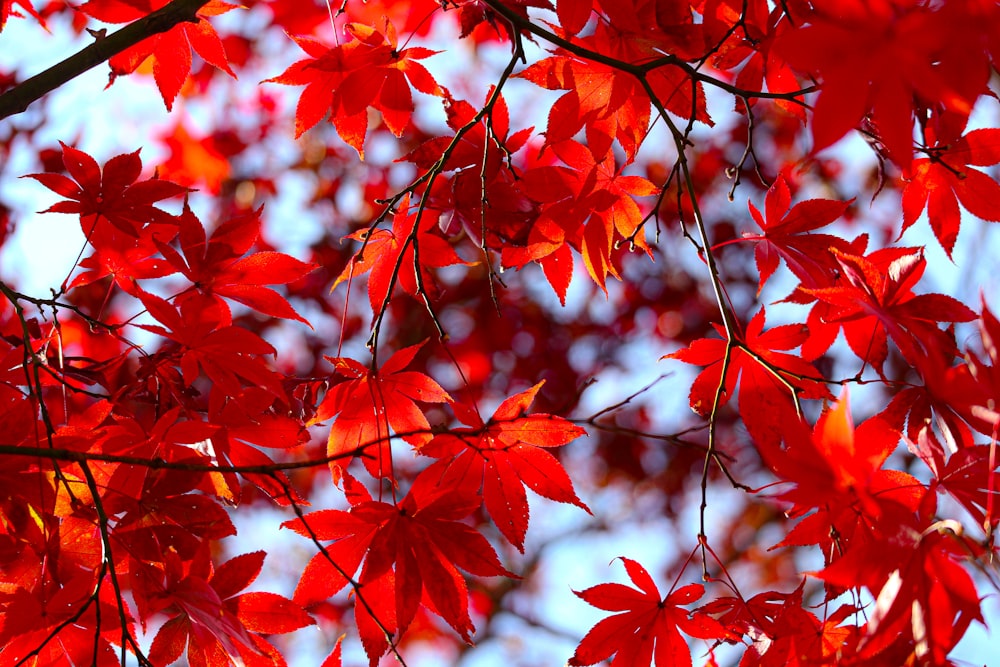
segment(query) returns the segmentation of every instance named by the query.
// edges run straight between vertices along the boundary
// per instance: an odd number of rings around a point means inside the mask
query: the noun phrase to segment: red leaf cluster
[[[1000,136],[990,84],[1000,63],[1000,5],[992,0],[696,0],[377,0],[335,3],[91,0],[81,4],[0,1],[0,29],[69,32],[94,43],[34,78],[18,65],[0,67],[0,119],[31,109],[0,135],[0,665],[163,665],[279,667],[304,661],[297,631],[312,625],[329,667],[357,659],[464,663],[472,650],[519,664],[525,640],[573,633],[579,644],[530,647],[542,663],[691,666],[703,646],[707,664],[921,667],[954,664],[995,580],[1000,422],[1000,328],[988,283],[991,233],[958,230],[1000,220]],[[151,74],[170,115],[126,123],[130,104],[109,111],[99,90],[82,126],[60,103],[60,88],[104,57],[112,76]],[[41,296],[19,272],[54,263],[48,247],[19,252],[23,229],[46,228],[20,206],[7,172],[30,162],[28,187],[53,200],[43,213],[69,214],[83,233],[72,259]],[[589,628],[573,626],[574,603],[541,599],[583,575],[612,537],[630,583],[599,583],[574,594],[606,615]],[[93,146],[93,124],[120,122],[131,149],[102,162],[74,145]],[[912,239],[923,216],[946,257]],[[642,389],[631,386],[657,356],[665,376]],[[285,551],[268,531],[289,528]],[[982,283],[979,302],[966,304],[973,281]],[[839,144],[854,129],[868,145]],[[257,544],[234,548],[238,529]],[[287,576],[295,591],[268,592]],[[129,24],[110,36],[99,24]]]

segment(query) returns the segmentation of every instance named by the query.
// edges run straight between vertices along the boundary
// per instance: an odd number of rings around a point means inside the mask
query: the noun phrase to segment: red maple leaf
[[[335,540],[324,552],[315,556],[304,572],[295,594],[295,600],[312,601],[335,593],[347,583],[345,576],[352,576],[364,557],[355,600],[355,617],[361,639],[373,667],[389,649],[386,633],[404,635],[421,603],[440,616],[468,642],[474,628],[469,616],[467,586],[458,568],[477,576],[515,576],[503,567],[486,539],[462,520],[480,506],[479,496],[464,490],[439,485],[437,473],[425,473],[416,478],[408,494],[397,504],[374,501],[357,482],[345,475],[345,485],[352,487],[348,497],[352,504],[351,510],[322,510],[283,524],[301,535],[321,540]]]
[[[543,382],[503,401],[488,422],[484,423],[476,410],[457,404],[453,406],[460,420],[471,428],[450,429],[419,448],[420,453],[447,461],[447,466],[442,474],[442,483],[464,485],[468,479],[477,490],[482,486],[483,501],[490,516],[507,540],[523,552],[529,516],[526,487],[547,498],[560,502],[574,504],[589,512],[589,508],[577,497],[571,481],[559,461],[542,448],[562,446],[585,434],[585,430],[560,417],[548,414],[527,412]]]
[[[440,234],[436,212],[425,209],[421,211],[410,211],[408,195],[400,201],[398,210],[393,219],[393,229],[360,230],[345,237],[363,242],[362,248],[336,279],[331,290],[342,282],[371,271],[368,280],[368,292],[373,313],[377,316],[384,307],[396,286],[415,298],[422,292],[430,298],[435,294],[435,282],[430,269],[465,263],[456,253],[453,246]]]
[[[63,151],[62,162],[72,178],[56,173],[44,173],[28,175],[67,199],[54,204],[43,212],[79,214],[83,231],[92,245],[101,246],[104,238],[115,235],[113,230],[104,229],[106,222],[133,238],[138,237],[140,229],[149,223],[166,224],[173,223],[173,216],[154,206],[156,202],[183,194],[188,189],[171,182],[154,178],[136,182],[143,170],[138,151],[113,157],[105,165],[103,171],[93,157],[61,142]]]
[[[842,216],[853,200],[847,202],[832,200],[816,199],[803,201],[791,206],[791,194],[783,175],[779,174],[768,191],[765,200],[765,210],[763,215],[752,203],[748,204],[751,215],[764,234],[743,233],[743,239],[755,242],[755,258],[759,274],[758,293],[777,268],[780,259],[784,259],[788,267],[803,284],[810,287],[825,285],[825,277],[836,269],[836,260],[827,250],[832,247],[844,251],[851,251],[851,245],[839,237],[826,234],[811,234],[807,233],[828,225]]]
[[[568,35],[577,35],[585,26],[590,19],[593,9],[593,0],[582,0],[570,1],[562,0],[556,3],[556,9],[560,25]]]
[[[168,111],[173,108],[177,96],[191,72],[191,51],[195,52],[209,64],[236,79],[218,34],[206,18],[219,15],[240,7],[220,0],[209,0],[197,13],[198,21],[179,23],[169,30],[152,36],[125,50],[112,56],[108,63],[111,67],[110,85],[120,76],[133,73],[148,59],[153,58],[153,76]],[[128,23],[166,6],[170,0],[89,0],[78,8],[98,20],[107,23]]]
[[[628,576],[639,589],[615,583],[600,584],[582,591],[573,591],[576,595],[593,606],[609,611],[622,612],[598,622],[581,641],[568,664],[575,666],[592,665],[617,654],[612,664],[625,666],[653,665],[657,667],[692,666],[691,652],[680,631],[693,637],[705,639],[719,639],[727,637],[728,633],[716,620],[704,613],[684,610],[680,606],[692,603],[704,595],[704,586],[700,584],[689,584],[671,592],[665,597],[661,596],[655,583],[645,568],[635,561],[622,557]]]
[[[819,507],[823,512],[811,514],[792,531],[781,544],[815,544],[821,542],[804,540],[805,534],[813,529],[817,523],[825,523],[824,545],[831,540],[830,526],[834,526],[844,539],[841,548],[849,542],[851,530],[862,512],[866,523],[883,515],[912,514],[923,495],[924,487],[912,476],[896,470],[883,470],[882,466],[899,444],[900,434],[878,417],[870,418],[856,428],[850,412],[846,389],[841,398],[821,415],[814,428],[810,429],[801,420],[786,431],[786,445],[783,449],[766,444],[757,446],[766,464],[779,479],[796,485],[781,493],[780,498],[793,504],[790,515],[800,515]]]
[[[939,471],[935,471],[936,477],[931,483],[931,488],[945,491],[961,504],[985,531],[993,531],[1000,522],[1000,480],[997,473],[1000,472],[1000,457],[995,444],[975,446],[959,450],[952,455]]]
[[[716,395],[720,388],[718,407],[727,403],[739,386],[739,412],[750,434],[759,442],[776,443],[780,440],[783,426],[800,418],[792,394],[793,390],[806,398],[825,398],[830,396],[815,368],[799,356],[779,351],[795,349],[808,339],[807,329],[802,324],[788,324],[764,331],[766,312],[762,308],[751,320],[742,336],[732,343],[725,341],[725,330],[716,324],[716,330],[724,337],[719,339],[697,339],[689,347],[665,356],[705,368],[693,382],[690,392],[690,405],[698,415],[708,416],[716,406]],[[727,371],[722,383],[722,371],[727,349],[730,349]]]
[[[277,667],[285,663],[280,654],[261,635],[284,634],[315,623],[313,619],[295,603],[277,594],[265,592],[237,593],[252,583],[260,573],[266,553],[259,551],[234,557],[213,570],[203,551],[191,564],[181,563],[174,553],[167,553],[163,572],[150,567],[144,568],[146,586],[158,588],[158,602],[161,610],[179,612],[160,627],[149,651],[149,660],[156,665],[168,665],[179,659],[187,644],[188,664],[195,665],[237,664],[270,665]]]
[[[140,292],[139,298],[154,318],[167,327],[151,324],[135,325],[177,343],[180,348],[176,356],[186,386],[191,386],[202,372],[227,395],[238,395],[245,385],[263,387],[279,398],[286,394],[280,382],[280,374],[264,363],[260,356],[276,354],[276,350],[256,333],[238,326],[222,325],[210,317],[195,302],[182,303],[180,311],[168,301],[152,294]],[[175,357],[171,352],[170,361]]]
[[[550,107],[546,132],[546,146],[572,139],[582,128],[586,132],[588,145],[595,155],[602,157],[611,151],[612,143],[617,140],[625,152],[626,161],[632,162],[645,137],[649,124],[651,104],[649,95],[639,80],[632,75],[603,64],[581,60],[572,55],[558,54],[532,64],[516,75],[547,89],[567,91]],[[693,85],[683,72],[673,67],[661,67],[646,75],[652,89],[666,109],[683,117],[689,117],[694,111],[698,120],[710,123],[700,84]],[[649,59],[652,54],[640,52],[628,38],[617,32],[606,22],[598,22],[594,34],[577,40],[584,46],[628,61]],[[696,99],[691,99],[692,91],[696,91]]]
[[[966,420],[970,415],[957,404],[956,397],[961,396],[960,402],[970,405],[977,401],[978,388],[976,380],[965,362],[953,366],[953,357],[948,350],[928,349],[925,354],[913,359],[913,367],[923,380],[923,385],[912,384],[901,388],[879,415],[899,431],[906,434],[911,451],[923,460],[936,476],[944,465],[945,451],[954,452],[973,445],[973,434]]]
[[[283,296],[264,285],[285,284],[298,280],[312,271],[315,267],[283,253],[271,251],[263,251],[247,254],[260,237],[260,209],[230,219],[218,226],[210,237],[206,239],[205,227],[185,203],[184,209],[178,219],[180,249],[184,255],[165,243],[158,243],[158,247],[168,262],[185,276],[195,287],[196,293],[188,293],[178,297],[181,303],[198,294],[206,296],[210,305],[222,314],[220,324],[227,325],[232,323],[231,312],[223,297],[231,299],[267,315],[295,320],[308,324],[289,304]]]
[[[336,374],[348,379],[333,386],[319,404],[309,425],[336,417],[329,434],[327,456],[339,458],[331,462],[331,470],[335,480],[339,480],[341,473],[355,453],[363,453],[365,466],[373,476],[389,477],[393,476],[390,439],[393,432],[398,433],[403,440],[415,446],[423,445],[432,438],[430,424],[416,402],[451,402],[451,397],[431,377],[416,371],[404,371],[424,344],[420,343],[397,351],[377,371],[346,357],[327,358],[334,366]]]
[[[398,138],[406,127],[414,110],[410,85],[426,94],[441,95],[442,91],[426,68],[417,61],[435,54],[427,48],[415,47],[398,50],[396,30],[388,18],[384,17],[381,27],[350,23],[344,29],[354,38],[350,42],[330,48],[309,37],[292,38],[310,57],[294,63],[282,74],[266,81],[294,86],[306,85],[297,107],[295,137],[299,136],[322,120],[328,111],[340,137],[364,158],[364,142],[368,127],[368,107],[372,106],[381,111],[386,125]]]
[[[867,2],[863,0],[848,0],[837,3],[836,11],[817,10],[807,17],[808,24],[786,31],[776,43],[777,53],[797,70],[818,76],[822,82],[812,121],[814,152],[830,145],[861,124],[864,116],[869,115],[890,158],[904,169],[910,165],[913,154],[913,98],[930,109],[940,106],[967,116],[989,77],[988,59],[982,52],[961,38],[964,27],[950,19],[951,15],[939,8],[916,3]]]
[[[941,294],[914,295],[911,291],[924,272],[926,261],[921,248],[884,248],[863,257],[832,250],[840,267],[840,277],[836,286],[801,290],[821,301],[809,313],[807,322],[811,336],[802,349],[805,358],[816,358],[827,350],[842,327],[849,346],[858,357],[871,363],[880,373],[888,353],[887,336],[891,338],[908,359],[917,359],[920,349],[952,350],[955,346],[949,336],[937,327],[938,322],[965,322],[975,319],[975,313],[954,298]]]
[[[119,76],[133,73],[148,59],[153,58],[152,68],[155,81],[168,110],[172,109],[173,103],[189,75],[192,64],[192,50],[210,64],[236,78],[229,65],[222,41],[206,18],[223,14],[240,6],[216,0],[210,0],[197,11],[198,21],[180,23],[166,32],[158,33],[111,57],[109,63],[111,70],[109,85]],[[122,23],[134,21],[167,5],[170,0],[89,0],[78,9],[105,23]]]
[[[981,548],[962,534],[962,527],[956,520],[951,519],[938,522],[919,532],[913,530],[903,531],[889,544],[877,545],[867,555],[882,559],[877,569],[892,568],[880,586],[869,586],[875,598],[875,605],[868,619],[859,648],[860,657],[870,659],[898,640],[900,636],[912,638],[912,651],[916,664],[944,665],[948,663],[948,655],[965,633],[972,621],[984,622],[975,583],[962,563]],[[831,576],[839,576],[840,572],[831,572]],[[817,576],[826,576],[826,570]]]
[[[1000,186],[993,178],[969,166],[988,166],[1000,163],[1000,129],[980,129],[972,131],[946,146],[927,149],[932,158],[916,160],[912,165],[902,197],[903,223],[901,234],[912,225],[926,208],[929,222],[937,239],[950,258],[960,227],[959,203],[975,216],[993,222],[1000,221],[997,203],[1000,199]]]
[[[425,170],[431,170],[447,150],[447,159],[440,170],[454,175],[449,179],[437,178],[426,199],[428,208],[443,211],[439,223],[446,236],[458,235],[463,229],[481,246],[491,249],[505,249],[507,245],[522,241],[528,227],[537,214],[537,206],[523,193],[521,173],[513,164],[511,156],[523,148],[531,135],[533,127],[510,133],[509,109],[503,96],[491,89],[485,99],[495,97],[491,113],[472,125],[477,109],[467,101],[454,99],[446,90],[444,104],[448,126],[457,134],[462,131],[459,141],[455,136],[439,136],[427,141],[401,159],[412,162]]]
[[[624,174],[616,166],[613,152],[609,151],[596,157],[590,148],[570,139],[553,145],[552,149],[567,166],[542,166],[527,171],[524,176],[524,190],[527,195],[545,206],[529,237],[529,245],[524,248],[514,247],[504,251],[504,263],[509,266],[521,266],[530,261],[541,261],[553,288],[563,299],[572,274],[572,263],[558,253],[567,242],[579,249],[592,279],[606,292],[606,279],[608,274],[620,279],[620,267],[612,255],[618,243],[650,252],[642,227],[644,215],[633,197],[655,195],[659,189],[645,177]],[[554,256],[558,264],[548,266],[544,260]]]
[[[716,16],[709,14],[704,17],[703,25],[711,26],[727,37],[712,59],[713,65],[724,72],[740,68],[733,83],[739,88],[750,91],[767,91],[773,93],[792,93],[802,88],[792,69],[785,60],[777,55],[773,47],[776,41],[793,26],[783,12],[770,12],[766,0],[754,0],[744,5],[741,1],[716,2]],[[805,124],[806,118],[806,107],[790,99],[775,99],[774,103],[784,111],[795,116]],[[747,104],[754,106],[761,98],[742,99],[736,98],[736,110],[745,114]],[[730,31],[733,14],[739,15],[744,29],[739,31]]]
[[[16,585],[8,585],[0,596],[0,603],[3,607],[3,625],[0,629],[0,659],[5,664],[45,665],[84,664],[100,667],[120,667],[120,645],[123,631],[134,632],[134,621],[128,607],[124,607],[124,626],[119,620],[120,600],[116,597],[107,578],[95,589],[95,581],[91,574],[99,565],[95,562],[85,570],[81,568],[72,578],[55,585],[50,579],[37,582],[39,591],[31,591]],[[83,538],[83,532],[75,530],[66,537]],[[58,632],[58,641],[48,641],[54,632]],[[74,543],[79,550],[81,543]]]
[[[47,27],[45,22],[32,5],[31,0],[0,0],[0,32],[4,28],[9,17],[14,16],[20,17],[23,16],[13,9],[13,5],[18,5],[29,15],[36,19],[42,27]]]

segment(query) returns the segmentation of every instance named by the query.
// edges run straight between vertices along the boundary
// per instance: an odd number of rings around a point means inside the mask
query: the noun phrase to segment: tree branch
[[[209,0],[175,0],[160,9],[130,24],[110,35],[98,37],[94,43],[46,70],[28,79],[0,96],[0,120],[23,112],[34,102],[78,76],[123,51],[156,34],[165,32],[182,22],[196,22],[198,12]]]

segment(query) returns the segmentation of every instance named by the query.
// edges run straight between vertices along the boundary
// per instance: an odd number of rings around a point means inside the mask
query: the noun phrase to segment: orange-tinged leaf
[[[426,209],[421,212],[409,210],[409,196],[405,196],[398,205],[399,210],[394,217],[392,230],[379,229],[358,231],[346,237],[362,242],[362,246],[358,253],[335,280],[332,289],[344,281],[368,273],[368,294],[373,313],[378,315],[398,287],[411,296],[418,296],[421,288],[428,297],[436,295],[436,284],[431,269],[467,263],[458,256],[453,246],[441,235],[436,215]],[[419,220],[420,228],[415,230]]]
[[[112,56],[109,61],[112,84],[118,76],[132,74],[150,58],[153,63],[153,75],[166,107],[169,111],[188,77],[192,64],[192,50],[197,53],[208,63],[235,78],[235,74],[230,67],[220,37],[205,17],[220,15],[240,6],[216,0],[212,0],[198,10],[196,22],[180,22],[167,31],[155,34],[133,46]],[[84,12],[102,21],[113,23],[120,23],[138,19],[150,11],[166,5],[165,1],[157,0],[140,8],[131,3],[108,0],[91,0],[79,8]]]
[[[335,481],[339,479],[340,472],[354,455],[362,453],[367,469],[375,476],[392,477],[390,438],[396,432],[405,441],[418,447],[432,438],[430,424],[415,402],[434,403],[451,402],[451,397],[432,378],[420,372],[402,370],[412,359],[423,343],[397,351],[378,371],[363,368],[348,358],[330,358],[338,374],[351,378],[332,387],[318,406],[313,422],[324,421],[337,415],[329,433],[327,454],[337,459],[330,462]]]

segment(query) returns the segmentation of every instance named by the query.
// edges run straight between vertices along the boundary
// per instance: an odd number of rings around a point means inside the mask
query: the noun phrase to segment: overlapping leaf
[[[470,428],[451,429],[448,433],[439,435],[419,449],[420,453],[440,459],[448,464],[441,477],[444,484],[453,483],[463,487],[469,480],[475,488],[482,488],[483,502],[491,517],[508,541],[523,552],[529,516],[525,487],[555,501],[574,504],[588,511],[587,507],[576,495],[571,480],[558,460],[544,449],[564,445],[586,433],[583,429],[560,417],[543,413],[528,414],[528,409],[543,383],[539,383],[530,389],[508,398],[499,406],[488,422],[484,423],[477,411],[455,404],[459,419]]]
[[[154,205],[160,201],[184,194],[188,189],[168,181],[156,179],[139,180],[142,168],[139,151],[114,157],[105,164],[103,170],[91,156],[69,145],[63,144],[63,163],[70,177],[56,173],[33,174],[29,176],[67,199],[50,206],[46,212],[79,214],[84,234],[96,245],[112,231],[101,229],[102,222],[106,222],[133,238],[138,237],[140,229],[151,223],[172,223],[172,216]]]
[[[697,339],[689,347],[665,356],[705,368],[694,381],[690,391],[690,405],[698,415],[709,416],[714,409],[727,403],[739,387],[739,412],[747,428],[756,441],[775,444],[781,439],[783,426],[798,420],[799,413],[793,392],[804,398],[824,398],[830,396],[814,367],[799,356],[782,351],[798,348],[808,339],[808,331],[803,325],[789,324],[764,331],[766,312],[762,308],[751,320],[742,336],[733,342],[726,341],[724,328],[716,327],[723,339]],[[727,369],[723,378],[723,366]]]
[[[493,549],[483,536],[462,521],[480,505],[478,496],[438,485],[437,475],[425,473],[417,477],[407,495],[397,504],[375,501],[357,489],[350,497],[353,505],[349,511],[327,510],[312,513],[283,525],[305,536],[334,541],[323,553],[317,555],[306,569],[296,591],[296,600],[314,600],[334,593],[347,583],[343,575],[353,576],[364,557],[355,598],[355,617],[361,639],[373,667],[389,649],[386,633],[403,635],[412,622],[421,603],[438,614],[468,642],[474,628],[469,615],[467,586],[459,569],[478,576],[512,575],[502,566]]]
[[[285,284],[301,279],[316,267],[283,253],[268,251],[248,252],[260,237],[260,209],[231,219],[218,226],[210,237],[206,238],[205,228],[186,204],[178,219],[180,249],[183,255],[171,246],[161,242],[157,246],[168,262],[194,285],[198,293],[204,295],[223,313],[222,324],[231,324],[229,308],[222,297],[234,300],[267,315],[295,320],[308,324],[291,306],[283,296],[264,285]],[[183,295],[182,302],[189,297]]]
[[[785,32],[775,45],[776,52],[797,70],[819,76],[822,84],[811,123],[815,151],[829,146],[851,130],[859,127],[867,114],[889,158],[904,168],[910,165],[913,155],[913,98],[929,108],[941,106],[967,117],[976,98],[982,93],[989,74],[987,57],[961,36],[964,27],[939,5],[934,7],[918,3],[871,3],[858,0],[838,3],[837,12],[816,11],[808,16],[809,23]]]
[[[824,277],[833,270],[836,261],[829,251],[831,247],[847,252],[851,246],[843,239],[832,235],[807,233],[828,225],[842,216],[851,202],[817,199],[803,201],[791,206],[791,194],[784,176],[779,174],[769,190],[765,199],[765,210],[763,214],[750,202],[749,209],[754,220],[764,233],[760,234],[743,233],[743,238],[755,242],[755,258],[759,274],[758,293],[778,267],[779,259],[783,259],[788,267],[804,285],[814,287],[825,285]]]
[[[430,269],[465,263],[458,255],[452,245],[438,232],[434,211],[409,211],[409,197],[404,197],[393,219],[392,230],[379,229],[354,232],[347,237],[362,242],[362,248],[336,279],[333,288],[342,282],[370,272],[368,279],[368,292],[373,313],[379,314],[397,286],[412,296],[425,295],[429,298],[433,297],[436,289],[433,275]]]
[[[528,196],[545,205],[530,234],[527,247],[510,247],[502,252],[505,265],[519,267],[530,261],[540,261],[550,282],[560,298],[564,298],[572,273],[572,264],[563,245],[569,244],[580,250],[589,274],[596,284],[606,291],[606,282],[608,274],[620,279],[620,260],[612,255],[620,243],[651,253],[646,243],[642,212],[634,197],[655,195],[658,190],[654,184],[643,177],[625,174],[616,166],[613,153],[594,154],[591,148],[570,139],[551,146],[566,166],[542,166],[528,171],[524,177],[524,189]]]
[[[440,95],[442,91],[426,68],[417,61],[435,54],[421,46],[399,50],[395,26],[385,17],[380,27],[355,23],[347,24],[346,29],[353,39],[348,43],[329,48],[309,37],[294,38],[296,42],[310,57],[296,62],[280,75],[267,81],[293,86],[306,85],[297,107],[295,137],[299,136],[322,120],[328,113],[341,138],[364,158],[364,143],[368,128],[368,107],[374,107],[380,111],[386,126],[399,137],[408,124],[414,109],[410,86],[425,94]]]
[[[187,645],[188,665],[215,665],[244,664],[281,666],[285,664],[281,656],[261,635],[284,634],[315,623],[313,619],[292,601],[273,593],[255,592],[238,594],[258,577],[266,554],[258,551],[233,557],[213,571],[197,564],[186,572],[177,558],[168,556],[166,571],[160,580],[162,601],[178,612],[159,629],[150,649],[149,658],[156,665],[168,665],[180,659]]]
[[[432,439],[429,422],[416,402],[433,403],[451,402],[451,397],[433,379],[421,372],[402,370],[411,363],[424,343],[398,350],[377,370],[366,367],[347,357],[327,358],[334,366],[334,373],[346,379],[333,386],[320,403],[311,423],[326,421],[336,416],[328,438],[327,456],[336,458],[330,462],[334,479],[338,479],[354,454],[362,455],[367,468],[372,475],[379,477],[393,477],[390,437],[396,432],[405,441],[418,447]]]
[[[916,359],[920,349],[952,350],[955,346],[948,336],[935,325],[939,322],[965,322],[975,319],[975,313],[954,298],[941,294],[914,295],[912,291],[927,265],[921,248],[886,248],[862,257],[833,250],[842,273],[835,287],[802,290],[820,301],[811,311],[807,321],[812,336],[803,348],[803,355],[813,359],[826,351],[842,328],[848,343],[855,354],[881,371],[888,354],[887,337],[892,339],[907,358]]]

